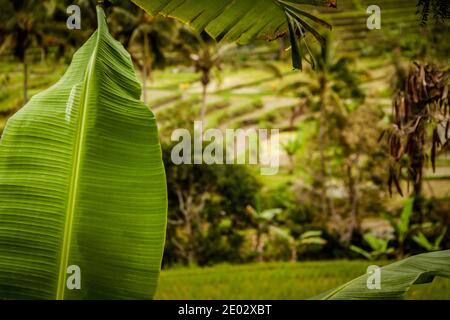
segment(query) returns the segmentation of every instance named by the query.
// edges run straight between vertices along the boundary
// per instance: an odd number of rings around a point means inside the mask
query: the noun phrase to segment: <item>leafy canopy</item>
[[[280,0],[188,0],[184,1],[172,0],[131,0],[151,14],[160,14],[172,17],[188,24],[198,31],[205,31],[218,41],[236,42],[243,44],[255,39],[274,40],[289,33],[291,42],[293,65],[296,68],[302,69],[302,58],[308,59],[312,63],[313,58],[305,41],[305,36],[308,31],[323,46],[325,39],[318,30],[320,26],[331,29],[331,25],[308,12],[311,6],[321,6],[336,7],[337,0],[292,0],[288,1]],[[297,42],[299,38],[308,50],[308,54],[304,54],[302,44]]]

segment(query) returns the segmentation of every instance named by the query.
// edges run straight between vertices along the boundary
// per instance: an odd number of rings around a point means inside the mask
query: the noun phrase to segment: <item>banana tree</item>
[[[421,231],[419,231],[417,235],[413,236],[412,239],[416,243],[423,248],[428,251],[437,251],[441,249],[441,244],[447,232],[447,227],[444,227],[441,232],[435,239],[436,240],[432,241]]]
[[[288,34],[291,42],[292,62],[295,68],[302,69],[302,59],[312,62],[314,58],[309,50],[305,37],[308,32],[323,46],[326,38],[318,31],[321,27],[331,29],[331,25],[309,12],[308,6],[314,6],[337,7],[337,0],[238,0],[188,0],[184,1],[172,0],[131,0],[151,14],[160,14],[175,18],[189,25],[198,31],[206,31],[210,36],[219,41],[234,42],[244,44],[256,39],[274,40]]]
[[[323,246],[328,242],[322,238],[322,231],[316,230],[307,231],[300,235],[298,239],[293,236],[289,230],[282,228],[274,226],[270,226],[271,231],[276,235],[281,238],[285,240],[289,245],[291,253],[291,257],[290,258],[291,262],[296,262],[298,255],[298,249],[303,249],[313,245],[316,246]]]
[[[288,142],[284,144],[282,144],[282,146],[289,160],[289,169],[288,173],[292,175],[294,173],[295,169],[295,159],[297,154],[300,150],[302,147],[302,143],[300,138],[299,135],[296,136],[288,140]]]
[[[166,229],[167,197],[165,176],[155,117],[140,100],[141,89],[135,75],[129,53],[109,34],[103,9],[97,6],[98,29],[74,56],[72,63],[63,77],[52,87],[36,96],[7,122],[0,144],[0,299],[151,299],[155,291],[161,264]]]
[[[391,216],[387,214],[384,214],[384,217],[389,221],[391,225],[394,229],[396,234],[398,245],[398,254],[401,258],[404,254],[404,245],[407,238],[411,230],[411,219],[413,211],[414,198],[409,198],[405,200],[405,204],[398,220],[395,219]]]
[[[370,252],[365,250],[362,248],[354,245],[350,245],[350,249],[355,252],[363,256],[369,260],[373,260],[378,259],[382,257],[385,258],[389,255],[394,253],[395,251],[394,247],[389,247],[389,239],[383,239],[375,236],[371,234],[367,233],[363,237],[366,243],[370,246],[371,250]]]
[[[282,210],[278,208],[269,209],[267,210],[259,211],[250,206],[246,206],[246,210],[249,215],[255,226],[256,232],[256,236],[254,249],[257,254],[258,261],[261,262],[263,261],[264,250],[264,246],[263,235],[266,235],[272,232],[278,233],[279,228],[272,225],[276,217],[282,213]]]

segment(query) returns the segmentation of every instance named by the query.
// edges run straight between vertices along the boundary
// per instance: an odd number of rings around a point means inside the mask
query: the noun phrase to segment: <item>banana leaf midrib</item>
[[[76,209],[76,201],[78,193],[78,189],[80,168],[82,161],[83,147],[85,139],[86,127],[85,128],[88,105],[88,98],[90,89],[92,82],[92,77],[95,70],[95,63],[97,56],[98,49],[101,37],[104,31],[104,14],[101,8],[97,5],[98,28],[97,33],[96,45],[88,63],[86,73],[83,81],[82,98],[80,102],[80,117],[77,130],[76,140],[74,146],[72,172],[69,187],[68,199],[66,217],[66,221],[64,226],[64,230],[60,263],[56,296],[56,300],[63,300],[66,286],[66,273],[70,251],[73,221],[74,214]]]
[[[21,110],[9,119],[0,144],[0,299],[102,300],[109,299],[151,299],[155,294],[161,266],[167,219],[167,190],[156,120],[153,114],[140,100],[142,90],[128,52],[109,32],[103,8],[97,9],[99,27],[74,54],[72,61],[63,76],[50,88],[34,96]]]

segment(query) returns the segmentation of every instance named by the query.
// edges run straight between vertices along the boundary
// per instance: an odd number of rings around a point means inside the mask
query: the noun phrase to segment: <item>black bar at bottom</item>
[[[248,301],[243,300],[203,301],[197,300],[193,301],[0,301],[0,319],[8,319],[7,314],[14,315],[14,319],[19,319],[21,315],[29,315],[34,318],[40,316],[53,316],[63,320],[68,318],[89,319],[93,317],[97,319],[107,319],[111,317],[115,319],[180,319],[184,320],[221,319],[315,319],[351,319],[377,319],[384,320],[396,313],[401,314],[404,319],[411,317],[425,319],[439,315],[447,317],[450,309],[450,301],[268,301],[264,300]]]

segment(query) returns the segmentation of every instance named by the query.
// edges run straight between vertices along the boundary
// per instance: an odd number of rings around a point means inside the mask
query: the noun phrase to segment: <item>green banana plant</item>
[[[370,252],[363,249],[363,248],[353,245],[349,246],[351,250],[363,256],[369,260],[374,260],[381,257],[385,257],[395,252],[394,248],[388,246],[390,240],[386,239],[379,238],[371,234],[367,233],[363,237],[366,243],[370,246],[371,250]]]
[[[413,236],[412,239],[416,243],[423,248],[428,251],[437,251],[441,249],[441,244],[447,232],[447,227],[444,227],[441,233],[435,238],[434,242],[425,236],[423,232],[419,231],[417,235]]]
[[[166,229],[167,195],[165,176],[155,118],[140,100],[141,88],[136,78],[129,53],[109,34],[103,9],[97,6],[98,29],[78,51],[64,76],[52,87],[36,96],[8,121],[0,145],[0,299],[151,299],[155,291],[160,269]]]
[[[315,245],[325,245],[328,241],[322,238],[322,231],[318,230],[310,230],[312,231],[307,231],[300,235],[299,240],[297,241],[300,246]]]
[[[170,16],[190,25],[196,30],[201,31],[205,30],[210,36],[219,41],[235,42],[244,44],[256,39],[274,40],[288,33],[290,37],[293,67],[302,70],[302,58],[314,65],[314,58],[305,39],[306,32],[310,33],[322,46],[326,42],[325,38],[319,31],[320,26],[331,30],[331,25],[325,21],[310,13],[305,5],[333,7],[337,6],[337,0],[256,0],[187,0],[183,1],[175,0],[131,0],[152,15],[159,14]],[[307,51],[303,52],[305,47]]]
[[[373,300],[396,299],[402,299],[412,285],[430,283],[437,276],[450,278],[450,250],[432,252],[413,256],[386,266],[379,269],[379,276],[380,284],[379,288],[369,288],[368,283],[371,281],[372,273],[365,274],[335,289],[331,290],[313,298],[321,300]]]
[[[411,197],[405,200],[405,203],[399,219],[397,220],[388,214],[383,214],[386,220],[388,220],[391,225],[395,230],[396,236],[398,243],[398,254],[403,257],[404,253],[404,244],[411,230],[411,218],[413,214],[413,210],[414,198]]]

